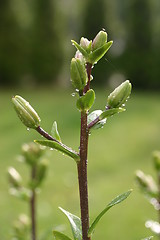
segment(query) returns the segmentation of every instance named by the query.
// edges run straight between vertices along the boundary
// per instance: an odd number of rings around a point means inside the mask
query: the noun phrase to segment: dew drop
[[[50,148],[51,151],[53,151],[53,148]]]
[[[30,131],[30,129],[31,128],[27,127],[27,131]]]
[[[125,104],[122,104],[123,107],[125,107]]]
[[[77,94],[73,93],[71,95],[72,97],[76,97],[74,96]]]
[[[79,92],[79,89],[74,90],[77,92]]]

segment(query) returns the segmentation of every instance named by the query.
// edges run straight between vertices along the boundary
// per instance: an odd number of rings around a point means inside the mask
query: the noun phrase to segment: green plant
[[[45,178],[48,164],[48,162],[44,157],[44,148],[34,143],[30,143],[28,144],[23,144],[22,147],[22,154],[20,157],[21,162],[25,163],[29,168],[30,174],[29,179],[27,183],[27,186],[24,186],[21,175],[20,174],[15,168],[11,167],[8,168],[8,178],[10,186],[9,190],[10,194],[15,196],[28,204],[30,209],[30,217],[28,217],[24,214],[20,214],[19,219],[14,222],[13,227],[14,232],[13,230],[14,239],[21,240],[25,240],[29,239],[29,232],[33,240],[37,239],[36,214],[36,209],[37,195],[41,187],[41,185]]]
[[[96,36],[93,41],[86,38],[82,37],[79,44],[72,39],[72,43],[77,49],[75,56],[72,58],[70,67],[71,81],[76,93],[77,98],[76,105],[80,113],[81,117],[80,142],[79,153],[66,145],[62,142],[58,131],[56,122],[53,123],[51,134],[45,131],[40,125],[40,117],[26,100],[21,97],[16,95],[12,100],[15,109],[19,117],[27,128],[31,128],[35,130],[47,140],[35,140],[35,142],[53,149],[55,149],[75,160],[77,167],[79,187],[81,218],[80,218],[61,208],[60,209],[67,217],[71,225],[74,240],[91,240],[92,235],[98,223],[104,214],[111,208],[126,199],[130,194],[132,190],[130,190],[118,196],[109,203],[98,215],[90,225],[89,221],[89,214],[87,169],[88,159],[87,155],[88,149],[88,142],[90,133],[94,129],[102,128],[106,122],[106,120],[115,114],[125,111],[125,104],[131,93],[131,83],[127,80],[115,89],[108,97],[106,101],[106,107],[102,110],[96,110],[90,113],[90,110],[95,100],[95,94],[94,90],[90,88],[91,82],[93,78],[91,74],[92,69],[95,65],[106,53],[112,45],[112,41],[107,42],[107,33],[101,30]],[[71,238],[62,233],[57,231],[52,231],[55,239],[66,240]]]
[[[139,170],[137,170],[136,175],[136,181],[141,191],[145,196],[149,202],[154,208],[157,211],[158,219],[157,221],[149,220],[147,220],[145,224],[146,228],[149,228],[154,234],[158,236],[159,240],[160,238],[160,151],[154,151],[153,154],[153,161],[154,169],[156,173],[157,179],[157,181],[155,181],[151,175],[146,175],[143,171]]]

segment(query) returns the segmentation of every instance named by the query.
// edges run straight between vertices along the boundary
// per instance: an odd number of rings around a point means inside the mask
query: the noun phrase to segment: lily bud
[[[93,51],[103,46],[107,41],[107,33],[104,31],[100,31],[96,36],[93,41],[92,46],[92,51]]]
[[[22,154],[24,158],[24,159],[28,164],[34,166],[32,165],[38,164],[36,163],[40,160],[39,159],[41,156],[44,150],[43,151],[42,147],[32,142],[28,144],[23,144],[22,147]]]
[[[129,80],[127,80],[124,82],[113,91],[108,97],[107,102],[109,107],[112,108],[116,108],[120,107],[125,103],[127,99],[130,95],[131,93],[131,89],[132,87],[130,82],[129,81]]]
[[[17,188],[21,187],[22,181],[22,179],[20,175],[15,168],[11,167],[8,169],[9,184],[10,183],[12,187]]]
[[[25,126],[27,126],[27,128],[31,128],[36,129],[39,125],[41,120],[40,119],[40,118],[36,112],[29,103],[25,99],[20,96],[16,95],[16,96],[12,98],[12,103],[13,101],[14,108],[17,113],[18,116]]]
[[[72,58],[70,68],[71,79],[72,83],[75,88],[75,89],[82,90],[85,86],[87,82],[87,74],[85,66],[84,61],[83,61],[80,59],[76,58]]]
[[[157,171],[160,171],[160,151],[154,151],[153,153],[153,157],[154,165]]]
[[[138,170],[136,173],[136,180],[141,190],[147,195],[152,198],[153,197],[155,197],[156,198],[158,194],[158,188],[155,182],[151,176],[149,175],[145,175],[142,171]]]

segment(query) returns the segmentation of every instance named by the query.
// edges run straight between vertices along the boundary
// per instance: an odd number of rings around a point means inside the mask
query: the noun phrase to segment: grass
[[[139,192],[134,182],[134,174],[137,169],[141,169],[148,173],[153,173],[151,158],[151,154],[153,150],[160,149],[160,95],[157,93],[132,93],[131,98],[126,105],[127,111],[110,118],[104,128],[93,132],[90,137],[89,148],[88,166],[90,211],[90,215],[91,221],[103,209],[108,202],[121,193],[133,188],[134,190],[130,197],[120,205],[116,206],[106,214],[98,225],[92,239],[99,239],[104,240],[108,239],[117,240],[117,234],[119,239],[128,240],[142,239],[146,236],[152,235],[149,230],[145,229],[144,222],[149,218],[156,220],[156,216],[152,208]],[[35,131],[26,131],[25,127],[21,124],[14,111],[10,100],[13,94],[20,94],[30,102],[40,115],[42,120],[42,126],[48,131],[50,131],[53,121],[57,121],[60,134],[63,142],[77,150],[79,145],[79,132],[80,116],[75,107],[75,103],[76,99],[72,97],[70,91],[62,91],[58,89],[44,90],[40,89],[35,91],[19,91],[18,93],[13,90],[0,92],[0,107],[1,111],[0,126],[0,212],[0,239],[6,240],[10,239],[11,227],[13,220],[22,212],[28,213],[28,206],[24,203],[13,197],[8,194],[8,184],[6,174],[7,168],[14,165],[27,179],[27,172],[24,165],[16,161],[16,157],[20,152],[22,143],[41,138]],[[48,174],[38,201],[38,218],[39,234],[48,231],[51,233],[46,240],[53,239],[51,232],[52,228],[62,229],[67,234],[71,235],[70,227],[65,217],[58,209],[58,205],[75,214],[79,215],[79,204],[77,184],[77,176],[75,163],[70,159],[54,151],[48,151],[47,156],[50,160]],[[104,108],[106,99],[106,92],[98,89],[96,102],[93,109]]]

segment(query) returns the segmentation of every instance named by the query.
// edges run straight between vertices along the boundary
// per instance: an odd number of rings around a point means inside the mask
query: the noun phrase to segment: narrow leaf
[[[113,42],[111,41],[106,43],[101,47],[92,52],[89,56],[89,62],[93,64],[94,64],[102,58],[109,49],[111,46]]]
[[[59,208],[67,217],[70,223],[73,235],[74,236],[74,240],[82,240],[82,233],[81,226],[81,222],[80,218],[74,215],[60,207]]]
[[[109,109],[102,112],[99,117],[100,120],[107,118],[117,113],[119,113],[125,111],[125,109],[123,108],[112,108],[114,109]]]
[[[88,56],[88,54],[84,48],[79,45],[76,41],[72,40],[71,39],[72,44],[78,49],[76,50],[79,50],[86,59]]]
[[[61,142],[61,140],[57,127],[57,123],[55,120],[52,126],[51,133],[52,137],[56,139],[57,141]]]
[[[53,235],[56,240],[73,240],[67,236],[66,235],[62,233],[57,231],[53,231]]]
[[[100,212],[100,213],[93,222],[90,227],[88,232],[88,236],[90,236],[93,232],[97,224],[104,214],[112,207],[117,204],[121,203],[123,201],[131,194],[132,190],[130,190],[118,196],[110,202],[102,212]]]
[[[50,140],[35,140],[35,142],[44,146],[50,147],[51,149],[55,149],[61,152],[61,153],[66,155],[72,158],[78,163],[79,161],[79,157],[78,153],[73,150],[65,145],[59,142],[60,143]]]

